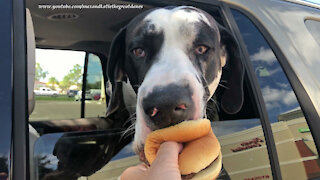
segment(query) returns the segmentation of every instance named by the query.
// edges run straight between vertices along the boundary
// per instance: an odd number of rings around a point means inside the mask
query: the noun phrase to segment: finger
[[[159,180],[168,179],[173,179],[177,180],[182,178],[181,177],[178,164],[178,155],[182,148],[182,145],[176,142],[165,142],[160,145],[160,146],[159,150],[158,150],[156,158],[148,170],[147,177],[147,179]],[[168,178],[163,178],[166,177]]]
[[[166,166],[168,165],[170,166],[174,165],[175,168],[178,164],[178,156],[182,149],[182,144],[176,142],[170,141],[162,143],[157,153],[156,159],[155,160],[152,165],[156,165],[155,164],[162,166]]]
[[[126,169],[121,175],[120,180],[140,180],[144,179],[147,169],[147,166],[144,164],[139,164],[141,165],[134,166]]]

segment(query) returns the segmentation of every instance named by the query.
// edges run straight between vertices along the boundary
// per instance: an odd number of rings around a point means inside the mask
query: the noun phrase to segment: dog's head
[[[243,102],[242,82],[243,78],[243,68],[240,61],[237,43],[231,34],[217,23],[208,13],[194,7],[182,6],[156,9],[145,12],[136,17],[124,28],[117,34],[112,43],[109,54],[108,67],[108,77],[113,87],[112,97],[108,107],[109,114],[117,110],[122,96],[121,81],[129,80],[134,90],[137,94],[137,100],[134,148],[137,152],[142,147],[148,133],[154,130],[170,126],[185,120],[199,119],[205,116],[207,102],[213,95],[222,77],[226,82],[227,89],[223,92],[220,103],[223,110],[228,113],[233,114],[239,111]],[[227,68],[222,76],[223,67]]]

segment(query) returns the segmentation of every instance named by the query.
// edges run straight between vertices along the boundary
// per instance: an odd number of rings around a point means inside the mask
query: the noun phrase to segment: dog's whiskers
[[[130,115],[128,119],[124,122],[124,125],[130,122],[131,121],[133,125],[135,123],[136,119],[136,113],[134,113]]]
[[[133,122],[127,129],[122,132],[121,137],[120,139],[124,139],[134,134],[135,130],[135,125]]]
[[[224,85],[220,83],[218,85],[226,89],[231,89],[225,85]]]
[[[220,111],[219,107],[219,103],[212,97],[209,99],[212,100],[214,103],[218,111]],[[212,106],[212,108],[213,108],[213,107]]]
[[[121,139],[124,138],[126,138],[132,135],[133,133],[134,135],[135,129],[136,113],[134,113],[130,115],[128,119],[124,122],[124,125],[130,122],[131,122],[130,126],[125,130],[122,132]]]

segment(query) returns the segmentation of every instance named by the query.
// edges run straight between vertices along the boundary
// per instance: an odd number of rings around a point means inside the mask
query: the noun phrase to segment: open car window
[[[33,111],[29,118],[30,121],[62,120],[67,119],[73,119],[80,118],[80,104],[76,102],[74,97],[81,89],[85,56],[85,52],[70,51],[56,50],[36,49],[36,57],[35,78],[34,82],[35,106]]]
[[[50,127],[42,127],[38,124],[33,124],[38,131],[42,128],[44,133],[38,138],[34,146],[34,153],[33,155],[35,179],[101,179],[116,179],[128,167],[139,163],[139,159],[132,150],[132,134],[126,134],[128,125],[120,126],[115,124],[118,119],[113,119],[105,118],[106,106],[93,107],[91,101],[85,104],[85,113],[87,118],[70,121],[66,122],[74,125],[79,128],[71,128],[70,126],[60,127],[56,127],[58,121],[52,121]],[[212,122],[212,127],[222,146],[223,162],[223,170],[220,176],[223,179],[232,179],[257,177],[255,166],[263,167],[263,176],[267,178],[272,178],[269,162],[265,139],[255,101],[251,95],[252,91],[252,87],[247,78],[248,74],[245,72],[244,85],[244,104],[241,110],[237,114],[231,115],[222,111],[218,101],[218,97],[214,97],[208,103],[210,111],[208,117]],[[103,79],[106,72],[98,72],[97,67],[102,59],[98,55],[88,54],[88,62],[86,72],[82,72],[87,75],[85,98],[89,96],[90,91],[98,94],[92,98],[98,98],[99,94],[101,99],[105,96],[108,100],[108,93],[105,94],[101,93],[104,89],[108,89],[108,83]],[[119,11],[111,10],[107,11],[113,18],[113,23],[118,25],[109,29],[112,33],[107,34],[106,44],[110,43],[116,32],[138,14],[152,8],[150,5],[141,4],[145,8]],[[222,14],[221,9],[217,6],[207,6],[199,4],[199,9],[201,8],[211,14],[219,24],[226,27],[226,20]],[[96,13],[101,10],[87,10],[88,16],[92,13]],[[228,88],[228,84],[221,84],[220,89]],[[101,108],[99,114],[91,114],[91,113]],[[91,115],[100,117],[100,120],[94,120]],[[235,158],[236,160],[243,163],[234,163]],[[72,27],[72,21],[67,26]],[[124,18],[124,11],[128,12]],[[40,42],[38,46],[44,46]],[[107,51],[107,45],[104,50]]]

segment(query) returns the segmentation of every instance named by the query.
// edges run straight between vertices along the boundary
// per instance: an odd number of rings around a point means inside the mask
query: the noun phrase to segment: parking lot
[[[30,121],[56,120],[69,119],[73,119],[80,118],[81,105],[81,101],[63,101],[43,100],[36,100],[35,108],[31,115],[30,116]],[[92,117],[105,116],[106,110],[106,106],[105,102],[95,101],[86,101],[85,108],[85,117]]]

